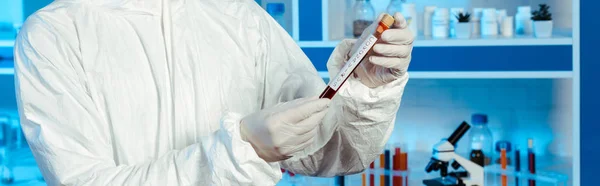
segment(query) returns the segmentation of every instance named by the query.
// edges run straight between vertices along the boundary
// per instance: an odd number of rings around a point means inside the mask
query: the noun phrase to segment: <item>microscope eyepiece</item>
[[[455,130],[447,140],[449,142],[454,146],[456,146],[456,144],[462,137],[470,128],[470,125],[465,121],[463,121],[459,127]]]

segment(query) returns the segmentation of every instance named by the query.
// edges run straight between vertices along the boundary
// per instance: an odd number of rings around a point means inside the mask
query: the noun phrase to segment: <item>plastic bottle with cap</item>
[[[423,30],[424,36],[431,36],[432,34],[432,20],[433,14],[436,8],[435,6],[427,6],[424,8],[423,25]]]
[[[498,32],[499,34],[503,33],[502,31],[503,27],[502,24],[503,26],[503,21],[507,16],[507,10],[505,9],[499,9],[497,10],[496,11],[497,22],[498,28]]]
[[[446,8],[437,8],[434,12],[432,19],[432,32],[433,38],[442,38],[440,39],[447,38],[449,35],[449,10]]]
[[[531,15],[532,17],[531,11],[531,7],[529,6],[519,6],[517,10],[517,12],[515,16],[515,30],[518,36],[519,35],[527,35],[531,34],[533,30],[532,28],[532,24]]]
[[[405,17],[406,20],[408,24],[408,27],[415,36],[418,35],[418,19],[419,21],[418,15],[416,9],[416,5],[413,3],[403,3],[402,6],[402,13]]]
[[[285,15],[285,4],[283,3],[268,3],[266,6],[266,10],[276,21],[278,23],[289,33],[291,32],[287,29],[287,24],[285,20],[284,13]]]
[[[481,32],[481,23],[480,21],[482,16],[483,8],[473,8],[473,12],[471,20],[472,24],[472,35],[476,36],[480,36]]]
[[[498,35],[498,24],[496,14],[496,10],[492,8],[487,8],[483,10],[483,11],[481,19],[481,32],[482,36],[494,36]]]

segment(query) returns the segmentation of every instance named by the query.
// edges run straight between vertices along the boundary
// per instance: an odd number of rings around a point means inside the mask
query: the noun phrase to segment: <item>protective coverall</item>
[[[402,93],[409,76],[405,73],[393,81],[378,87],[367,87],[355,78],[349,79],[332,101],[312,144],[291,158],[281,162],[267,163],[256,155],[251,145],[240,139],[239,128],[241,118],[265,108],[298,98],[318,95],[326,86],[309,60],[285,31],[256,4],[248,0],[57,0],[29,17],[17,39],[15,49],[15,63],[18,103],[23,130],[47,183],[51,185],[275,185],[281,177],[280,166],[299,174],[330,176],[359,172],[365,169],[380,153],[391,133]],[[336,50],[329,63],[339,64],[347,53]]]

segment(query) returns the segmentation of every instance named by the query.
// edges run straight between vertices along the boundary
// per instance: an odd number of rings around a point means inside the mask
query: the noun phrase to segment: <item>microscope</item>
[[[423,184],[430,186],[484,186],[484,170],[482,166],[462,157],[454,152],[456,144],[466,132],[470,129],[470,125],[463,121],[459,127],[454,131],[448,139],[443,139],[434,146],[432,158],[426,168],[426,172],[429,173],[432,171],[439,171],[441,176],[442,177],[427,180],[423,180]],[[455,170],[461,167],[466,171],[448,173],[448,166],[451,165]],[[452,164],[448,163],[453,160]]]

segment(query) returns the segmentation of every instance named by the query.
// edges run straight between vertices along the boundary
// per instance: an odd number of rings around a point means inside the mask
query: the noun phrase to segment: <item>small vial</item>
[[[356,68],[375,44],[380,37],[383,32],[391,27],[394,22],[394,18],[388,14],[384,14],[374,34],[369,35],[360,45],[359,50],[351,56],[349,60],[335,77],[329,83],[327,87],[320,96],[320,98],[326,98],[331,99],[337,92]]]

